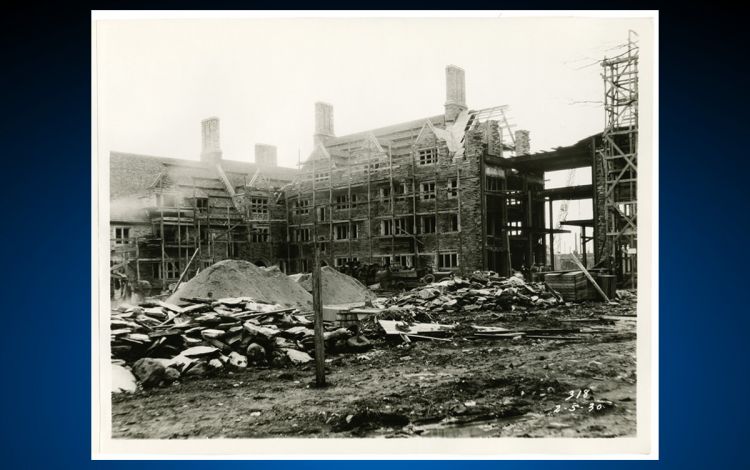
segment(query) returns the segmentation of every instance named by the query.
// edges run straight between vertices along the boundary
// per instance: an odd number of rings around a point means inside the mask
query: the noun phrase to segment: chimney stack
[[[448,65],[446,68],[446,90],[445,117],[446,123],[453,123],[461,112],[468,109],[466,105],[465,88],[465,73],[463,69],[454,65]]]
[[[277,166],[277,147],[272,145],[262,144],[255,144],[255,163],[260,166],[275,167]]]
[[[517,130],[515,133],[515,146],[516,156],[525,155],[530,154],[530,135],[528,130]]]
[[[219,118],[215,117],[210,117],[202,121],[202,144],[201,161],[206,162],[215,163],[221,160],[222,154],[220,147],[220,139]]]
[[[331,104],[320,102],[315,102],[315,125],[314,142],[316,145],[319,143],[325,144],[328,139],[335,136],[333,124],[333,107]]]

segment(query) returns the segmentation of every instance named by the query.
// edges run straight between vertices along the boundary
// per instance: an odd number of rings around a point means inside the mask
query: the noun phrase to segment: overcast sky
[[[159,20],[98,21],[97,29],[97,100],[99,153],[105,158],[110,150],[198,160],[201,147],[200,120],[214,115],[221,119],[221,146],[226,159],[253,161],[254,143],[278,145],[280,165],[295,166],[300,153],[303,161],[312,149],[314,101],[325,101],[334,105],[334,126],[337,136],[443,113],[445,97],[445,65],[456,64],[466,71],[466,102],[471,110],[503,104],[510,106],[509,119],[520,128],[530,130],[532,152],[570,144],[604,129],[603,85],[597,60],[623,52],[629,29],[643,30],[647,20],[607,18],[389,19],[315,19]],[[577,171],[574,184],[591,182],[587,171]],[[552,175],[556,186],[568,178]]]

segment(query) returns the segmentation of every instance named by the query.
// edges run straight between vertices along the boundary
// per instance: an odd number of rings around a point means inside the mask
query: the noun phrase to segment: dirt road
[[[635,303],[610,306],[593,303],[535,313],[484,313],[452,317],[454,322],[519,328],[558,328],[592,323],[615,332],[577,335],[581,340],[515,339],[478,339],[459,332],[450,342],[420,341],[405,345],[384,338],[374,339],[375,348],[366,354],[337,355],[327,358],[329,386],[320,390],[313,387],[314,371],[311,366],[287,369],[253,369],[216,377],[191,379],[162,389],[113,396],[113,438],[209,438],[386,436],[391,437],[473,436],[498,437],[611,437],[636,435],[635,319],[587,322],[603,314],[635,315]]]

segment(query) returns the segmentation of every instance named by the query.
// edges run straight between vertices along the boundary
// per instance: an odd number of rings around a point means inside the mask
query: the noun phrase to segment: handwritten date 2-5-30
[[[603,411],[613,405],[610,401],[602,401],[592,400],[591,389],[578,389],[568,391],[565,400],[566,403],[556,405],[552,413],[584,411],[592,413]],[[583,404],[578,400],[584,400]]]

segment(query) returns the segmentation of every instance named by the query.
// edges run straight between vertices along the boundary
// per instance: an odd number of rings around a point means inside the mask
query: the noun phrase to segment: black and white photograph
[[[366,455],[649,454],[657,435],[656,249],[653,229],[657,219],[657,83],[658,17],[655,12],[318,12],[170,13],[92,12],[92,154],[94,187],[93,434],[95,454]]]

